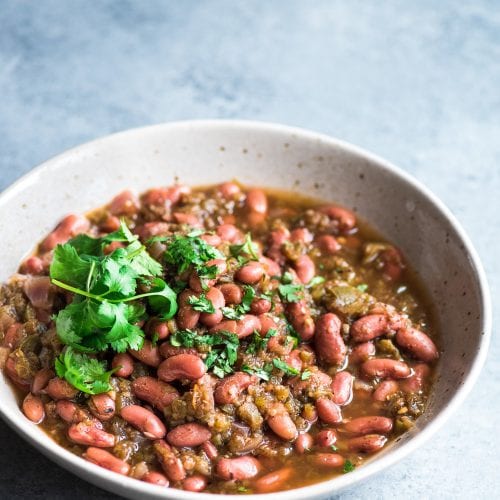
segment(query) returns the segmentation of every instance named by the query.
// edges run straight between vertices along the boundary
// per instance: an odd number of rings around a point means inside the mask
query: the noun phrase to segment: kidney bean
[[[24,413],[27,418],[36,424],[40,423],[44,420],[45,416],[45,412],[43,402],[39,397],[29,393],[24,399],[22,404],[22,408]]]
[[[399,389],[399,386],[397,382],[393,380],[385,380],[379,383],[377,387],[373,393],[373,400],[380,402],[385,402],[391,395],[396,393]],[[408,378],[404,381],[409,380],[413,377]]]
[[[170,382],[174,380],[184,379],[195,380],[201,377],[206,371],[206,367],[200,357],[192,354],[178,354],[165,359],[160,365],[157,372],[160,379],[166,382]]]
[[[204,441],[206,442],[202,443],[201,448],[205,453],[207,456],[209,460],[214,460],[218,455],[218,451],[215,445],[209,441]]]
[[[403,391],[407,393],[412,393],[420,391],[423,387],[426,379],[430,373],[430,367],[424,364],[419,364],[414,367],[413,370],[414,373],[408,378],[400,381],[400,386]]]
[[[136,226],[134,229],[134,232],[140,239],[145,240],[154,236],[165,236],[170,234],[170,224],[166,222],[149,222],[144,224]]]
[[[301,357],[301,352],[303,352],[299,349],[294,349],[286,356],[285,361],[288,365],[294,368],[299,371],[302,371],[303,365],[303,363]]]
[[[215,326],[220,323],[223,319],[223,315],[222,310],[218,309],[213,313],[208,313],[204,312],[200,314],[200,322],[206,326],[211,327]]]
[[[365,361],[361,366],[361,370],[366,376],[384,378],[396,378],[396,379],[408,377],[411,373],[411,371],[407,364],[403,362],[384,358],[375,358]]]
[[[225,480],[240,480],[249,479],[256,476],[261,471],[261,464],[255,457],[247,455],[235,458],[221,458],[218,462],[216,468],[216,472],[218,476]]]
[[[315,333],[315,344],[318,355],[322,360],[328,363],[341,364],[346,356],[347,349],[341,335],[341,322],[335,314],[331,313],[327,313],[320,316],[316,322]]]
[[[113,357],[112,364],[112,368],[116,368],[119,367],[114,374],[119,377],[128,378],[132,373],[134,369],[134,365],[133,358],[129,354],[125,353],[118,353]]]
[[[5,363],[4,372],[15,385],[20,389],[24,391],[29,391],[31,385],[31,381],[20,376],[17,371],[16,366],[16,361],[12,357],[8,357]],[[10,353],[10,347],[5,349],[9,349]]]
[[[415,328],[401,328],[396,334],[396,342],[413,356],[421,361],[427,362],[431,362],[439,357],[438,351],[434,343],[426,334]]]
[[[116,473],[124,475],[128,475],[130,468],[129,464],[122,460],[116,457],[112,454],[102,449],[94,447],[89,447],[86,451],[83,456],[89,461],[104,468]]]
[[[341,371],[334,376],[331,388],[332,388],[333,396],[332,400],[337,404],[341,406],[347,405],[351,402],[352,398],[352,390],[354,378],[351,373],[345,371]]]
[[[303,284],[309,283],[313,278],[315,274],[315,267],[314,263],[311,258],[307,255],[301,255],[295,261],[293,265],[299,279]]]
[[[173,212],[172,215],[173,219],[179,224],[188,225],[195,228],[199,228],[203,226],[200,221],[196,215],[187,213],[179,212]]]
[[[120,219],[117,217],[113,215],[108,215],[105,219],[99,222],[99,229],[104,232],[108,233],[109,232],[113,232],[119,229],[120,225]],[[107,250],[111,245],[107,245],[104,250],[106,254]]]
[[[340,232],[348,232],[354,228],[356,224],[356,218],[354,214],[350,211],[342,207],[334,205],[329,205],[321,208],[320,211],[326,214],[331,219],[336,222],[336,224]]]
[[[172,386],[147,375],[142,377],[139,377],[132,382],[131,388],[134,395],[138,398],[149,403],[160,411],[162,411],[174,401],[179,395],[178,391]]]
[[[143,363],[154,368],[158,367],[161,361],[161,358],[159,350],[157,346],[153,346],[152,342],[148,340],[144,340],[143,347],[139,350],[134,350],[130,349],[128,352],[134,357]]]
[[[21,266],[21,271],[23,274],[38,275],[42,274],[46,267],[42,259],[36,256],[31,256],[24,261]]]
[[[337,436],[335,430],[331,429],[323,429],[318,432],[315,439],[316,444],[320,447],[330,447],[335,444],[337,440]]]
[[[265,273],[266,273],[270,276],[281,276],[281,269],[279,264],[273,260],[265,256],[261,256],[260,258],[259,256],[259,261],[262,265],[264,268]]]
[[[177,324],[180,329],[194,329],[197,325],[200,318],[200,312],[196,311],[190,306],[181,306],[178,311],[176,316]]]
[[[57,377],[53,377],[55,378],[50,379],[45,389],[46,393],[54,400],[65,399],[72,399],[77,395],[78,391],[65,380]]]
[[[350,332],[352,339],[357,342],[366,342],[382,335],[389,330],[389,321],[386,315],[380,314],[369,314],[357,320],[352,324]]]
[[[324,397],[320,397],[316,402],[316,409],[320,420],[327,424],[339,424],[342,420],[342,416],[341,412],[340,407],[331,400]]]
[[[52,379],[55,375],[51,369],[47,368],[41,368],[35,375],[31,385],[31,393],[35,395],[39,395],[46,387],[50,379]]]
[[[255,315],[260,315],[269,312],[271,309],[272,305],[271,301],[268,300],[263,298],[255,298],[252,302],[250,308],[250,312]]]
[[[188,285],[189,283],[190,288],[198,293],[201,293],[207,288],[214,286],[216,282],[216,279],[200,278],[194,270],[190,275]]]
[[[338,252],[341,248],[341,246],[334,236],[330,235],[323,235],[316,238],[316,243],[323,254],[328,255],[333,255]]]
[[[156,440],[154,446],[157,458],[166,476],[172,481],[183,481],[187,475],[181,460],[177,457],[170,446],[163,440]]]
[[[384,434],[388,433],[392,430],[393,422],[391,418],[380,416],[365,416],[361,417],[355,418],[345,423],[343,427],[348,432],[354,434],[362,435],[376,433]]]
[[[335,469],[344,465],[345,460],[343,456],[336,453],[317,453],[313,455],[312,454],[310,459],[313,464],[320,467],[324,467],[330,469]]]
[[[243,283],[248,284],[254,284],[258,282],[264,275],[264,269],[261,263],[253,261],[246,264],[239,269],[235,274],[235,279]]]
[[[297,229],[293,229],[290,233],[290,240],[293,242],[298,242],[306,244],[311,243],[313,240],[313,236],[311,232],[306,228],[295,228]]]
[[[201,492],[206,488],[207,484],[207,479],[201,475],[197,474],[191,476],[187,478],[183,481],[183,489],[187,491],[197,492]]]
[[[167,435],[167,441],[172,445],[178,447],[193,447],[198,446],[210,439],[211,435],[210,430],[206,427],[197,423],[189,423],[185,424],[181,424],[170,431]]]
[[[287,304],[286,309],[287,318],[299,335],[302,341],[306,342],[312,339],[315,333],[315,325],[305,301],[299,301],[299,302]]]
[[[151,471],[147,473],[141,478],[142,481],[164,487],[168,487],[169,486],[169,482],[167,478],[162,474],[158,472],[154,471]]]
[[[254,331],[259,332],[261,331],[261,324],[260,320],[257,316],[246,314],[241,317],[241,319],[237,320],[236,330],[236,334],[240,339],[251,335]]]
[[[385,436],[376,434],[368,434],[358,437],[352,438],[347,441],[347,446],[349,450],[353,452],[372,453],[379,450],[384,446],[388,439]]]
[[[165,358],[171,357],[180,354],[190,354],[198,356],[198,351],[194,348],[180,347],[172,346],[169,342],[165,342],[160,345],[160,354]]]
[[[68,430],[68,438],[75,443],[82,445],[103,448],[109,448],[114,446],[116,439],[114,435],[104,431],[97,426],[95,422],[89,421],[81,421],[83,422],[73,423]]]
[[[92,395],[88,405],[91,412],[95,417],[102,421],[106,421],[111,419],[115,413],[115,401],[107,394],[103,393],[96,395]]]
[[[208,244],[215,247],[219,246],[222,242],[222,239],[216,234],[204,234],[199,237]]]
[[[284,406],[280,403],[276,403],[273,408],[270,409],[266,421],[271,430],[282,439],[288,441],[294,440],[297,438],[298,432],[295,424],[286,410]]]
[[[241,240],[243,236],[240,230],[233,224],[222,224],[217,227],[216,231],[218,236],[224,241],[231,243],[235,243]]]
[[[161,321],[156,318],[152,318],[154,319],[149,320],[146,326],[147,332],[151,335],[156,335],[157,340],[162,340],[166,339],[170,335],[170,331],[169,326],[167,321]]]
[[[122,408],[120,414],[122,418],[142,432],[148,439],[160,439],[164,437],[166,433],[166,429],[165,426],[157,416],[151,411],[141,406],[135,405],[131,405]]]
[[[214,392],[214,396],[216,403],[221,405],[228,404],[233,404],[238,398],[256,379],[252,376],[244,372],[237,372],[232,375],[226,377],[218,382]]]
[[[247,193],[245,204],[246,207],[250,212],[254,212],[260,214],[266,214],[268,207],[268,203],[266,194],[260,189],[250,189]]]
[[[63,420],[69,423],[77,423],[81,422],[85,420],[92,420],[88,412],[74,403],[67,400],[63,399],[56,402],[56,412],[59,417]],[[96,421],[96,426],[101,427],[100,422]]]
[[[86,232],[90,227],[90,223],[88,219],[82,216],[76,215],[69,215],[62,220],[51,233],[44,239],[40,245],[40,249],[45,252],[53,249],[57,246],[55,245],[64,243],[72,237],[76,236],[78,234]]]
[[[258,479],[254,482],[254,488],[257,493],[268,493],[280,490],[294,475],[294,471],[292,467],[284,467],[284,468],[274,471],[263,476]]]
[[[217,189],[218,191],[224,198],[231,199],[235,197],[235,195],[239,194],[241,191],[240,187],[235,183],[233,182],[225,182],[221,184],[220,184]]]
[[[214,313],[201,313],[200,317],[200,321],[204,324],[209,327],[214,326],[222,321],[223,317],[221,310],[221,308],[225,306],[225,300],[224,296],[221,291],[217,288],[213,287],[208,290],[205,295],[207,299],[211,302],[214,307],[215,311]]]
[[[375,355],[376,351],[375,345],[371,342],[365,342],[355,346],[352,350],[349,356],[349,362],[352,364],[358,364],[362,363],[370,358],[370,357]]]
[[[259,332],[261,336],[265,336],[269,331],[271,329],[278,329],[277,325],[275,321],[272,317],[267,314],[263,314],[258,316],[261,326]]]
[[[303,454],[311,449],[314,443],[314,439],[309,433],[305,432],[300,432],[294,444],[296,453]]]
[[[18,346],[23,336],[23,325],[16,322],[10,326],[5,333],[1,346],[6,347],[12,349],[16,349]]]
[[[395,281],[399,280],[405,267],[402,255],[398,248],[390,246],[381,253],[381,259],[383,262],[383,274],[387,279],[391,281]]]
[[[114,197],[108,206],[109,212],[114,215],[124,215],[131,216],[137,213],[139,209],[139,203],[137,197],[129,190],[125,190]]]
[[[233,305],[234,304],[240,304],[242,300],[243,294],[241,289],[238,285],[231,283],[227,283],[216,286],[220,291],[224,297],[225,303]]]

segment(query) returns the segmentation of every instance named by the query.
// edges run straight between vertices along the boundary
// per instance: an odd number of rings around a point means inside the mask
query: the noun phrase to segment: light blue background
[[[199,1],[0,1],[0,185],[2,189],[37,164],[70,147],[111,132],[152,123],[191,118],[242,118],[273,121],[310,128],[353,142],[384,156],[413,174],[445,201],[469,232],[485,264],[495,300],[500,283],[498,216],[500,205],[500,7],[499,1],[314,1]],[[440,433],[412,456],[366,483],[342,494],[339,498],[492,498],[500,493],[499,454],[499,372],[500,342],[494,338],[487,364],[470,397]],[[54,499],[115,498],[65,472],[25,445],[0,422],[0,498]]]

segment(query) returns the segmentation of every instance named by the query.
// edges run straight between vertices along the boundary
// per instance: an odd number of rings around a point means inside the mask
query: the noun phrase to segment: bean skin
[[[23,333],[23,325],[16,322],[9,327],[5,333],[2,343],[2,347],[7,347],[11,349],[16,349],[21,341]]]
[[[346,405],[350,403],[352,399],[352,390],[354,378],[349,372],[345,371],[341,371],[336,374],[333,379],[332,386],[333,397],[332,399],[337,405],[342,406]]]
[[[227,283],[216,286],[220,290],[224,297],[225,303],[232,305],[241,303],[243,295],[241,288],[237,285],[233,283]]]
[[[316,243],[324,255],[333,255],[338,252],[341,248],[341,246],[334,236],[330,235],[323,235],[316,238]]]
[[[308,308],[304,301],[299,301],[299,302],[288,304],[286,310],[287,317],[290,322],[299,335],[302,341],[306,342],[312,339],[315,333],[315,325]]]
[[[95,422],[85,421],[83,422],[75,423],[70,426],[68,430],[68,438],[75,443],[82,445],[91,446],[101,448],[109,448],[114,446],[116,439],[114,435],[106,432],[98,427]]]
[[[207,479],[203,476],[199,474],[190,476],[183,481],[183,489],[187,491],[197,492],[201,492],[206,488],[207,484]]]
[[[215,326],[220,323],[223,319],[223,314],[221,310],[222,309],[217,309],[214,313],[210,313],[202,312],[200,315],[200,322],[209,328]]]
[[[274,471],[263,476],[258,479],[254,482],[254,488],[257,493],[267,493],[274,492],[279,490],[293,477],[294,473],[294,469],[291,467],[284,467],[284,468]]]
[[[24,413],[26,417],[34,423],[39,424],[43,421],[45,417],[45,413],[44,406],[42,401],[39,397],[29,393],[23,400],[22,408]]]
[[[252,301],[250,308],[250,312],[255,315],[259,315],[264,314],[270,311],[272,306],[272,302],[268,300],[263,298],[257,298]]]
[[[149,322],[150,328],[150,335],[156,335],[158,340],[165,340],[170,334],[168,323],[165,321],[160,321],[156,319]]]
[[[261,464],[255,457],[247,455],[235,458],[221,458],[218,462],[216,468],[216,472],[219,477],[225,480],[241,480],[253,478],[261,471]]]
[[[376,433],[383,434],[389,433],[392,430],[393,422],[391,418],[380,416],[366,416],[355,418],[345,423],[343,427],[345,431],[352,434],[363,435]]]
[[[206,427],[197,423],[188,423],[186,424],[181,424],[170,431],[167,435],[167,441],[172,445],[176,447],[193,447],[198,446],[207,441],[211,438],[211,431]]]
[[[219,246],[222,242],[222,239],[216,234],[204,234],[199,237],[208,244],[215,247]]]
[[[150,404],[160,411],[162,411],[172,403],[173,401],[179,397],[178,391],[172,386],[155,378],[147,376],[139,377],[132,382],[131,388],[134,395],[138,398],[149,403]]]
[[[293,266],[295,270],[300,281],[304,284],[309,283],[313,278],[315,274],[315,267],[314,263],[311,258],[307,255],[302,255],[294,262]]]
[[[112,368],[118,368],[114,374],[119,377],[127,378],[133,373],[134,367],[134,363],[133,359],[129,354],[125,353],[118,353],[113,357],[112,364]]]
[[[396,342],[418,360],[426,362],[432,362],[440,356],[434,343],[426,334],[415,328],[401,328],[396,335]]]
[[[192,354],[178,354],[168,358],[161,363],[158,369],[158,377],[165,382],[170,382],[174,380],[186,379],[193,380],[199,379],[206,371],[206,367],[200,357]]]
[[[311,449],[314,443],[313,437],[307,432],[304,432],[299,434],[294,444],[296,453],[303,454]]]
[[[217,189],[218,191],[221,195],[222,196],[227,199],[231,199],[233,198],[241,192],[240,188],[236,183],[232,182],[225,182],[221,184],[220,184]]]
[[[271,430],[282,439],[287,441],[291,441],[297,439],[298,432],[295,424],[286,410],[284,406],[280,403],[277,403],[270,411],[267,417],[266,421]]]
[[[44,239],[40,245],[40,249],[45,252],[49,251],[55,248],[57,244],[62,244],[78,234],[88,231],[90,224],[89,220],[82,216],[76,215],[69,215],[62,220],[53,231]]]
[[[266,273],[270,276],[281,276],[281,269],[279,263],[265,256],[260,256],[259,261],[263,266]]]
[[[318,355],[325,363],[341,364],[346,356],[347,349],[340,333],[341,327],[341,323],[338,317],[332,313],[326,313],[319,317],[316,323],[315,332],[315,344]]]
[[[251,212],[254,212],[260,214],[266,214],[268,207],[268,203],[266,194],[262,190],[258,189],[250,189],[247,193],[245,204],[247,209]]]
[[[166,429],[165,426],[157,416],[152,412],[141,406],[135,405],[131,405],[122,408],[120,414],[123,419],[141,431],[148,439],[160,439],[164,437],[166,433]]]
[[[353,364],[358,364],[362,363],[370,358],[370,357],[375,355],[376,351],[375,345],[371,342],[366,342],[359,344],[354,347],[349,355],[349,362]]]
[[[114,417],[115,411],[115,401],[107,394],[104,393],[96,395],[92,395],[89,402],[89,408],[92,414],[101,421],[105,421],[109,420]]]
[[[239,269],[235,274],[235,279],[243,283],[248,284],[254,284],[260,281],[260,279],[264,276],[265,272],[263,267],[261,263],[252,261],[246,264]]]
[[[265,336],[269,331],[271,329],[277,329],[277,325],[275,321],[272,317],[267,314],[263,314],[258,316],[261,326],[259,332],[261,336]]]
[[[128,475],[130,468],[129,464],[122,460],[116,457],[112,454],[102,449],[94,447],[90,447],[85,451],[84,457],[89,461],[93,463],[109,470],[116,473],[124,475]]]
[[[51,369],[46,368],[42,368],[36,373],[31,385],[31,393],[35,395],[39,395],[46,387],[50,379],[54,378],[55,374]]]
[[[430,373],[430,367],[424,364],[420,364],[415,366],[413,370],[415,372],[408,378],[400,381],[400,386],[403,391],[407,393],[414,393],[422,390],[426,380]]]
[[[69,423],[77,423],[82,422],[85,420],[89,420],[91,419],[90,415],[87,411],[80,407],[76,404],[70,401],[64,399],[57,401],[56,406],[56,412],[59,417],[63,420]],[[100,422],[96,421],[96,425],[101,427]]]
[[[206,442],[202,443],[201,448],[205,453],[210,460],[214,460],[218,455],[218,451],[215,445],[209,441],[204,441]]]
[[[168,487],[169,486],[169,482],[167,478],[162,474],[158,472],[154,471],[151,471],[147,473],[141,478],[142,481],[164,487]]]
[[[363,436],[352,438],[347,441],[347,446],[349,450],[353,452],[372,453],[379,450],[384,446],[388,439],[385,436],[376,434],[368,434]]]
[[[320,420],[327,424],[339,424],[342,420],[342,416],[340,408],[331,400],[327,398],[319,398],[316,402],[316,409]]]
[[[164,358],[168,358],[180,354],[190,354],[198,356],[198,351],[194,348],[180,347],[172,346],[169,342],[165,342],[160,345],[160,353]]]
[[[248,314],[241,317],[241,319],[236,321],[236,330],[235,332],[239,339],[244,338],[250,335],[255,331],[259,332],[261,329],[261,325],[260,321],[258,317]]]
[[[171,447],[163,440],[158,440],[154,442],[154,447],[158,461],[159,461],[166,476],[172,481],[180,481],[184,480],[186,476],[186,472],[181,461],[174,453]]]
[[[297,229],[293,229],[290,233],[290,240],[293,242],[298,242],[306,244],[311,243],[313,240],[313,236],[311,232],[306,228],[295,228]]]
[[[346,460],[340,454],[332,453],[318,453],[311,456],[310,460],[314,465],[326,468],[339,468],[343,466]]]
[[[214,396],[216,403],[222,405],[235,403],[239,397],[250,385],[256,381],[256,378],[244,372],[237,372],[225,378],[218,382],[214,394]]]
[[[131,216],[137,213],[139,209],[139,203],[136,196],[129,190],[125,190],[114,197],[108,206],[109,212],[114,215],[124,215]]]
[[[177,320],[177,324],[180,329],[194,329],[198,323],[200,316],[200,312],[196,311],[190,306],[181,306],[178,311],[176,316]]]
[[[411,373],[409,366],[403,362],[395,360],[383,358],[375,358],[366,361],[361,365],[361,369],[365,376],[383,378],[394,378],[399,379],[408,377]]]
[[[143,363],[154,368],[158,367],[161,361],[161,358],[159,350],[157,346],[153,346],[152,342],[148,340],[144,340],[143,347],[139,350],[129,350],[128,352],[134,357]]]
[[[379,383],[379,384],[373,393],[373,397],[374,401],[381,402],[385,402],[391,395],[396,393],[399,389],[399,386],[397,382],[393,380],[385,380]],[[406,379],[402,382],[406,382],[406,380],[410,380],[412,377],[408,378],[410,379]]]
[[[389,327],[389,321],[386,315],[380,314],[369,314],[357,320],[352,324],[350,332],[352,339],[356,342],[366,342],[382,335],[388,331]]]
[[[337,436],[335,430],[331,429],[323,429],[316,434],[315,442],[319,447],[328,448],[335,444],[337,440]]]
[[[55,378],[50,379],[45,389],[46,393],[54,400],[67,399],[72,399],[77,395],[78,391],[65,380],[57,377],[53,377]]]
[[[338,228],[340,232],[344,233],[348,232],[354,228],[356,224],[356,218],[354,214],[350,211],[342,207],[334,205],[329,205],[321,208],[320,211],[324,213],[329,217],[335,221]]]
[[[235,225],[231,224],[223,224],[218,226],[216,230],[218,236],[224,241],[231,243],[236,243],[242,239],[242,235],[239,229]]]

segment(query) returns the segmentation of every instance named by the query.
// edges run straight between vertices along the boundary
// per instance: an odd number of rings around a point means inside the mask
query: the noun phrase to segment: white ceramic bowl
[[[466,396],[477,377],[485,358],[489,341],[491,321],[490,298],[482,266],[469,240],[449,210],[431,193],[407,174],[377,157],[348,144],[319,134],[283,126],[260,123],[229,121],[195,121],[160,125],[127,131],[94,141],[68,151],[41,165],[17,182],[0,196],[0,233],[2,237],[2,259],[0,263],[0,279],[5,280],[17,267],[22,257],[68,212],[83,212],[103,204],[122,189],[131,188],[139,192],[149,187],[172,184],[176,180],[192,185],[203,185],[235,178],[246,184],[295,190],[351,207],[392,242],[399,245],[426,285],[437,310],[438,325],[441,331],[443,352],[438,367],[438,376],[426,413],[418,421],[416,427],[357,470],[338,478],[295,490],[272,494],[275,499],[297,500],[323,497],[364,479],[393,464],[418,447],[440,428]],[[57,463],[79,476],[113,492],[132,498],[155,498],[198,499],[200,494],[172,489],[164,489],[112,473],[87,462],[58,446],[22,415],[10,389],[0,376],[0,412],[4,420],[30,443]],[[205,493],[203,498],[220,497]]]

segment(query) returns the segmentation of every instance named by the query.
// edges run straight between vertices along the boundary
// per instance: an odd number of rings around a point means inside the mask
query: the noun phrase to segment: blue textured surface
[[[318,130],[363,146],[396,163],[420,179],[445,201],[469,232],[485,264],[494,298],[499,291],[498,224],[500,181],[500,10],[499,2],[403,1],[230,2],[203,1],[161,2],[15,1],[0,0],[0,189],[37,164],[74,145],[119,130],[152,123],[191,118],[245,118],[280,122]],[[498,397],[500,342],[495,337],[486,367],[466,403],[434,439],[400,464],[339,497],[344,499],[367,498],[491,498],[500,491],[498,423],[499,401]],[[0,498],[62,499],[114,497],[81,481],[46,460],[0,424]]]

